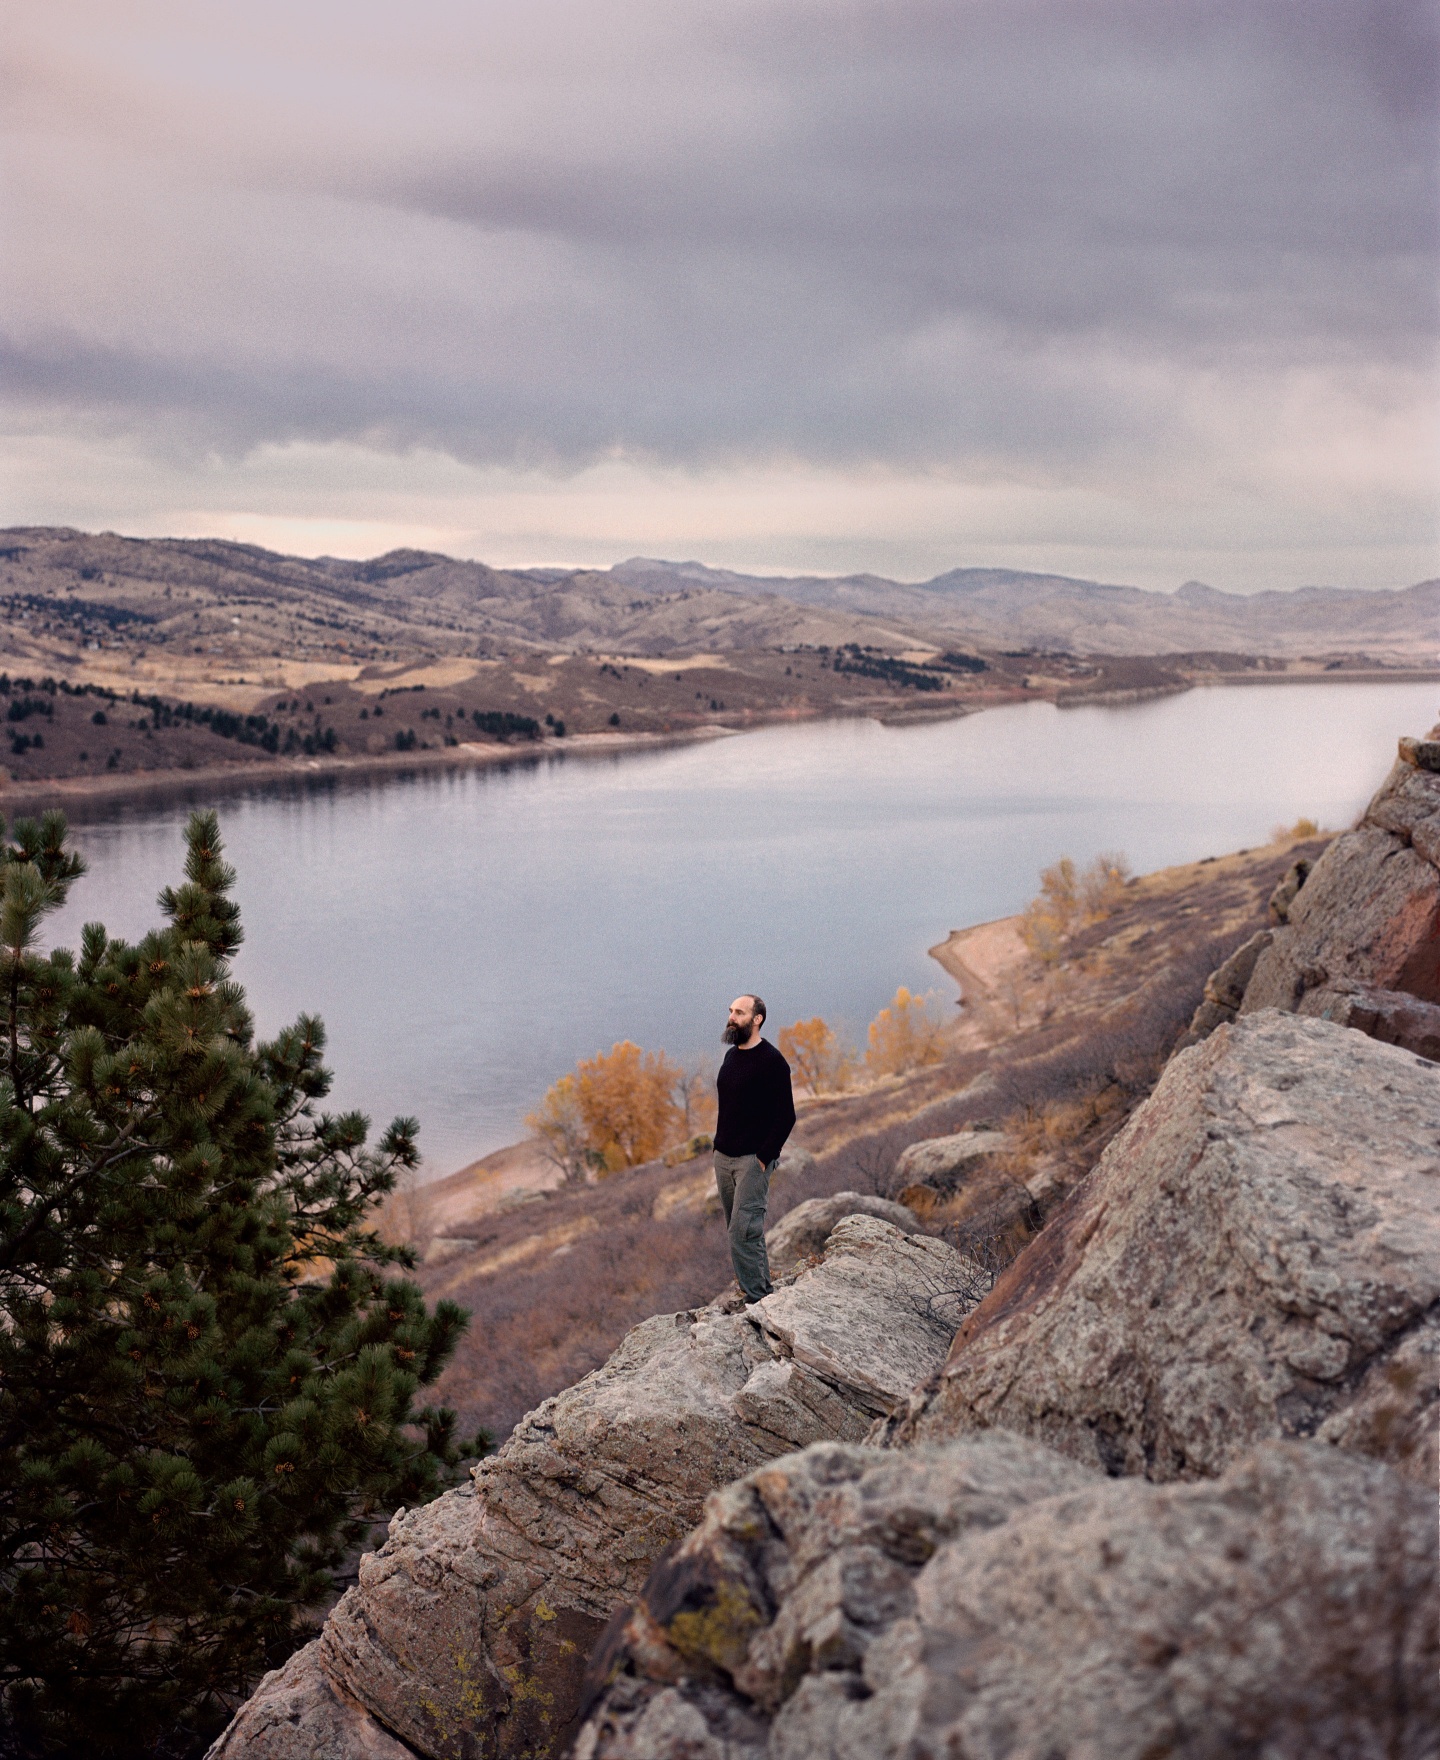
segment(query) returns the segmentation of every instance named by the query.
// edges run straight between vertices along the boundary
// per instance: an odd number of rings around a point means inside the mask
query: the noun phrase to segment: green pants
[[[772,1291],[765,1240],[765,1221],[769,1182],[775,1163],[765,1166],[755,1154],[733,1157],[715,1151],[714,1160],[717,1187],[727,1227],[735,1278],[747,1301],[757,1301]]]

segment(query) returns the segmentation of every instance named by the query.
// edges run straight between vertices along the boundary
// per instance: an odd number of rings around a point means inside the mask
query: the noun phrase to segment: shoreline
[[[953,704],[875,705],[840,714],[798,706],[751,713],[740,723],[716,722],[665,732],[578,733],[525,745],[462,744],[433,750],[230,762],[190,768],[45,778],[28,781],[0,780],[0,813],[46,806],[73,807],[83,812],[145,801],[177,800],[199,793],[211,797],[263,788],[282,790],[347,780],[361,781],[410,776],[417,773],[536,763],[566,756],[593,758],[673,748],[793,723],[869,719],[889,728],[962,718],[1022,702],[1049,702],[1060,709],[1118,706],[1184,693],[1190,689],[1240,686],[1440,683],[1440,668],[1373,669],[1308,673],[1196,673],[1173,685],[1097,690],[1014,690]]]
[[[90,807],[186,796],[194,792],[219,793],[243,792],[258,786],[285,788],[349,779],[368,780],[407,776],[420,771],[464,770],[520,763],[532,764],[567,755],[591,758],[718,739],[750,729],[708,724],[701,727],[668,733],[576,734],[520,746],[471,743],[426,751],[250,761],[99,776],[70,776],[23,782],[0,781],[0,810],[36,803]]]
[[[1311,673],[1247,673],[1216,675],[1198,674],[1188,682],[1197,687],[1210,688],[1232,685],[1249,686],[1269,684],[1282,685],[1325,684],[1325,685],[1440,682],[1440,668],[1430,667],[1404,668],[1387,668]]]

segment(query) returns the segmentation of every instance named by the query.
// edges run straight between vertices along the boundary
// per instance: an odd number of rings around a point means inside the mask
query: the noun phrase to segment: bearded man
[[[717,1076],[718,1116],[714,1139],[714,1162],[717,1186],[726,1224],[735,1278],[747,1302],[755,1302],[772,1292],[765,1240],[765,1222],[770,1180],[782,1148],[796,1122],[789,1065],[778,1049],[760,1035],[768,1011],[760,997],[751,993],[732,1001],[722,1039],[730,1046]]]

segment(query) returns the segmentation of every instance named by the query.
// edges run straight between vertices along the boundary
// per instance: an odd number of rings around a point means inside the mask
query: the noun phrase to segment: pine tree
[[[0,843],[0,1720],[16,1753],[116,1755],[196,1753],[258,1673],[292,1650],[369,1513],[433,1496],[458,1459],[452,1412],[414,1407],[417,1391],[435,1380],[467,1319],[452,1303],[428,1312],[418,1287],[392,1271],[414,1260],[366,1226],[375,1202],[417,1158],[414,1120],[397,1118],[371,1150],[362,1115],[325,1113],[322,1023],[305,1016],[270,1043],[256,1043],[242,990],[229,973],[242,934],[214,813],[191,818],[184,884],[160,895],[167,923],[133,946],[86,925],[79,954],[39,951],[39,928],[84,870],[58,813],[15,825],[13,844]]]

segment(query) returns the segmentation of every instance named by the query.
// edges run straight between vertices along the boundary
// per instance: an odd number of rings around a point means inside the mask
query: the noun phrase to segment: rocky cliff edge
[[[267,1679],[212,1752],[216,1756],[357,1755],[361,1760],[573,1752],[583,1760],[809,1760],[929,1755],[1302,1760],[1434,1760],[1440,1755],[1435,1508],[1440,1255],[1440,740],[1411,741],[1359,826],[1277,890],[1270,928],[1216,972],[1184,1047],[1091,1176],[989,1292],[973,1264],[877,1215],[815,1215],[791,1225],[799,1274],[763,1304],[664,1316],[635,1329],[604,1369],[537,1409],[465,1490],[400,1517],[316,1642]]]
[[[962,1324],[942,1371],[872,1429],[868,1447],[816,1446],[768,1464],[710,1500],[703,1523],[655,1569],[640,1600],[613,1624],[593,1663],[589,1714],[573,1751],[582,1760],[921,1760],[934,1755],[1123,1760],[1251,1754],[1274,1760],[1433,1760],[1440,1750],[1435,1512],[1437,1337],[1440,1332],[1440,1081],[1434,1032],[1440,935],[1440,743],[1402,742],[1400,760],[1358,827],[1278,888],[1270,928],[1216,972],[1187,1042],[1097,1168]]]
[[[212,1760],[314,1760],[319,1754],[395,1760],[415,1753],[441,1760],[562,1753],[574,1725],[587,1657],[617,1606],[640,1592],[652,1563],[699,1519],[706,1495],[776,1456],[819,1439],[856,1440],[917,1381],[939,1369],[959,1321],[985,1287],[976,1268],[939,1240],[904,1233],[885,1218],[860,1214],[837,1221],[822,1252],[763,1302],[736,1310],[729,1304],[654,1318],[633,1330],[605,1366],[530,1414],[465,1487],[393,1519],[386,1544],[362,1562],[359,1581],[332,1612],[319,1638],[264,1681],[211,1751]]]

